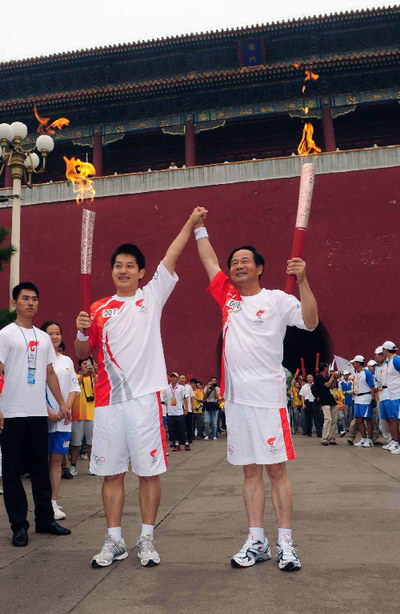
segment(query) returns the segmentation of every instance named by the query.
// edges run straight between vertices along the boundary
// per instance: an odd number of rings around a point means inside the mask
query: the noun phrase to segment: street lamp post
[[[10,260],[10,306],[12,290],[20,281],[20,229],[21,207],[21,188],[24,183],[32,189],[32,173],[44,173],[48,153],[54,149],[54,140],[48,135],[40,135],[36,141],[36,147],[42,156],[41,167],[39,155],[32,150],[23,150],[22,141],[27,137],[27,126],[20,122],[14,122],[10,125],[5,123],[0,124],[0,160],[2,164],[0,168],[0,175],[8,166],[11,170],[12,182],[12,216],[11,243],[16,249]]]

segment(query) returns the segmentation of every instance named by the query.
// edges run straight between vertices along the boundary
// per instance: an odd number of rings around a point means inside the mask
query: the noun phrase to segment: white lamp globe
[[[6,123],[2,123],[1,125],[0,123],[0,139],[4,139],[11,142],[14,137],[14,133],[13,129],[10,125]]]
[[[14,134],[14,138],[20,138],[21,140],[26,138],[28,131],[27,126],[23,123],[18,121],[11,123],[11,127],[13,130]]]
[[[24,165],[28,170],[32,170],[36,169],[40,162],[39,156],[34,152],[30,152],[27,156],[24,161]]]
[[[41,152],[47,152],[45,153],[51,152],[54,148],[54,142],[52,138],[48,135],[42,135],[37,138],[36,143],[36,148]]]

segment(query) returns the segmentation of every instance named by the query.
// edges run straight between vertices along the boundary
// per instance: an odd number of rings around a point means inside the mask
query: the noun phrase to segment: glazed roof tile
[[[264,24],[187,34],[131,43],[123,43],[100,47],[57,53],[46,56],[42,56],[0,63],[0,71],[15,68],[41,64],[52,64],[62,62],[78,60],[82,58],[98,58],[113,54],[144,50],[164,49],[182,44],[216,40],[230,39],[238,37],[259,35],[263,33],[283,31],[290,29],[299,29],[305,26],[332,23],[341,24],[362,19],[400,14],[400,6],[395,6],[341,12],[281,21]]]
[[[5,100],[0,102],[0,110],[26,108],[36,104],[46,104],[50,106],[57,106],[61,103],[69,103],[81,100],[88,100],[140,95],[144,93],[160,93],[199,86],[217,84],[221,82],[235,84],[246,83],[282,76],[289,76],[292,80],[300,70],[291,62],[282,64],[238,68],[219,71],[212,71],[201,73],[192,73],[176,77],[93,88],[58,92],[35,96]],[[306,68],[316,71],[333,71],[352,65],[357,66],[375,64],[385,61],[400,62],[400,50],[386,50],[382,51],[330,56],[326,59],[319,58],[301,65],[301,69]]]

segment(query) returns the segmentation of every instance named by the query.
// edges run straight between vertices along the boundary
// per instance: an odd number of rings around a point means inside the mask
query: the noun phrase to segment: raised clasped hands
[[[193,211],[190,217],[193,226],[202,226],[204,225],[204,221],[208,212],[208,210],[203,207],[199,206],[197,206]]]

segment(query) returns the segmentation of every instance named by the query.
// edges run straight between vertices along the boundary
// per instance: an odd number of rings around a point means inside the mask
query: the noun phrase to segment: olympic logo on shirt
[[[106,461],[105,457],[101,456],[101,457],[95,455],[93,458],[95,464],[100,465],[105,463]]]
[[[37,348],[39,344],[39,341],[30,340],[28,345],[29,347],[30,352],[34,352],[35,348]]]
[[[146,314],[148,310],[147,309],[143,304],[144,299],[143,298],[138,300],[135,303],[136,306],[140,308],[139,311],[139,313]]]
[[[255,315],[256,315],[257,319],[256,318],[255,323],[259,324],[263,324],[264,322],[262,316],[265,312],[266,311],[261,309],[257,311]]]
[[[149,452],[153,464],[157,462],[157,454],[158,450],[156,449],[153,450]]]

